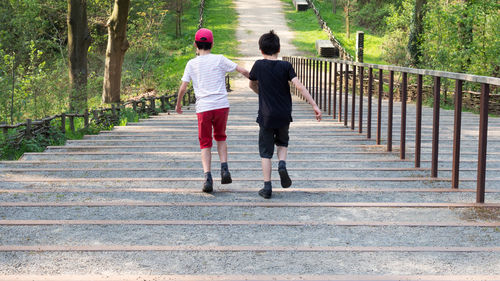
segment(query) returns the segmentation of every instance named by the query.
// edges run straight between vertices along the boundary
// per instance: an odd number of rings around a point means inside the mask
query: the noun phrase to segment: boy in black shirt
[[[292,182],[288,175],[286,168],[286,161],[289,136],[289,125],[292,120],[291,114],[292,110],[292,100],[290,92],[289,81],[291,81],[301,94],[312,106],[317,120],[321,120],[322,114],[309,92],[299,80],[292,66],[289,62],[278,60],[278,54],[280,50],[280,44],[279,37],[272,31],[261,36],[259,40],[259,47],[263,55],[264,59],[256,61],[250,73],[250,88],[259,95],[259,107],[257,121],[260,127],[259,136],[259,150],[261,158],[264,181],[264,188],[259,191],[259,195],[267,199],[271,198],[272,193],[271,176],[271,161],[274,151],[274,144],[276,144],[279,163],[278,170],[283,188],[287,188],[291,186]]]

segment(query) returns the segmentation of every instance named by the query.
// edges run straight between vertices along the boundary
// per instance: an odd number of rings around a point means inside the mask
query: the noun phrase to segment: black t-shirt
[[[259,87],[259,108],[257,121],[262,127],[269,128],[281,128],[292,122],[292,101],[290,91],[289,81],[297,76],[290,62],[278,60],[271,60],[263,59],[255,62],[250,73],[250,80],[258,81]]]

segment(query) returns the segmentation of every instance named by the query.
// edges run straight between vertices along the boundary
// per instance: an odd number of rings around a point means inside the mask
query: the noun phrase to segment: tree
[[[349,14],[351,10],[351,0],[344,0],[344,11],[345,17],[346,35],[347,39],[351,38],[350,37],[350,21]]]
[[[69,73],[71,86],[70,101],[70,111],[77,111],[81,112],[87,108],[87,59],[88,51],[91,41],[87,20],[87,7],[86,0],[68,0],[68,43],[69,65]]]
[[[423,32],[423,20],[425,11],[423,6],[427,4],[427,0],[415,0],[415,4],[414,8],[413,17],[411,23],[409,39],[408,44],[408,49],[411,59],[411,64],[416,67],[419,64],[421,55],[421,36]]]
[[[104,78],[102,100],[105,103],[116,103],[120,102],[120,92],[122,67],[125,54],[129,47],[129,43],[126,37],[127,24],[130,5],[130,0],[115,0],[112,14],[107,23],[108,31],[108,43],[106,52],[106,56]]]

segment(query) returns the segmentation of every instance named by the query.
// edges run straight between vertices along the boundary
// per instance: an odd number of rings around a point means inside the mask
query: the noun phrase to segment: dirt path
[[[294,36],[293,32],[288,28],[283,10],[283,3],[278,0],[236,0],[235,3],[237,12],[239,16],[239,25],[237,31],[237,37],[240,44],[240,51],[242,55],[241,61],[244,62],[244,66],[250,69],[256,59],[262,58],[259,50],[258,43],[260,36],[264,33],[274,30],[280,38],[281,48],[280,56],[288,56],[300,54],[296,48],[291,43]]]

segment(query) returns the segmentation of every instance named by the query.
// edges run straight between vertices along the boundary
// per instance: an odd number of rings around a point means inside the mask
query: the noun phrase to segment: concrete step
[[[190,165],[186,164],[181,168],[147,168],[133,169],[128,168],[120,169],[86,168],[62,169],[20,169],[0,170],[4,173],[3,178],[6,179],[14,177],[21,178],[24,176],[40,176],[50,178],[118,178],[126,174],[128,178],[191,178],[198,175],[201,171],[199,163],[194,163]],[[300,179],[307,179],[324,178],[326,173],[329,178],[357,178],[361,181],[366,178],[393,178],[395,174],[404,181],[404,178],[426,177],[430,177],[430,169],[402,168],[388,168],[382,167],[378,168],[374,167],[340,168],[317,168],[313,169],[301,168],[289,168],[290,177]],[[231,168],[230,170],[233,177],[241,179],[253,179],[262,177],[262,169],[255,164],[253,168]],[[460,174],[461,178],[466,179],[474,179],[477,174],[477,169],[461,169]],[[486,174],[486,179],[499,180],[500,168],[490,168]],[[438,170],[440,178],[451,178],[451,169]],[[219,167],[213,170],[214,175],[219,175]]]
[[[28,189],[18,193],[9,192],[0,194],[1,202],[10,202],[4,204],[0,202],[0,207],[12,203],[33,203],[42,204],[46,203],[77,204],[85,205],[96,203],[126,204],[132,202],[136,204],[177,203],[183,202],[220,203],[236,202],[245,204],[264,201],[257,193],[258,189],[262,187],[262,183],[252,188],[243,192],[217,192],[212,195],[208,195],[201,192],[202,184],[193,182],[173,193],[165,192],[127,192],[127,188],[123,187],[115,192],[104,192],[85,190],[81,192],[70,192],[60,191],[41,193],[30,193]],[[300,186],[289,190],[282,190],[278,182],[273,189],[278,192],[272,197],[281,204],[286,202],[303,204],[332,203],[389,203],[393,202],[402,203],[475,203],[475,192],[457,192],[450,190],[446,192],[434,192],[428,191],[422,192],[412,189],[407,192],[397,192],[387,189],[383,192],[376,192],[374,187],[368,192],[360,188],[353,190],[347,190],[335,192],[321,192],[321,187],[314,193],[314,187],[309,187],[304,192]],[[488,203],[500,203],[500,189],[496,189],[496,192],[488,193]],[[216,191],[227,188],[239,190],[237,186],[229,186],[216,184]]]
[[[138,275],[142,279],[149,279],[152,272],[159,275],[164,274],[166,278],[178,280],[190,280],[182,277],[177,279],[178,274],[197,280],[256,280],[290,280],[283,276],[283,272],[296,278],[291,280],[305,279],[301,276],[306,275],[306,280],[373,280],[374,276],[384,276],[382,280],[402,280],[391,278],[396,274],[403,277],[409,274],[425,278],[426,274],[434,275],[432,280],[464,280],[469,275],[476,280],[496,280],[500,272],[496,263],[470,263],[471,260],[497,261],[500,256],[497,252],[374,252],[369,248],[362,252],[351,247],[343,248],[344,251],[290,251],[262,250],[256,249],[252,251],[222,251],[221,248],[212,247],[202,251],[189,250],[153,251],[97,251],[38,252],[28,251],[18,252],[14,255],[1,254],[0,271],[9,274],[21,275],[26,274],[41,274],[68,275],[93,273],[100,275],[113,276],[118,273],[122,275]],[[372,267],[374,260],[383,261],[384,267]],[[55,260],[63,261],[55,269],[53,265]],[[340,279],[332,279],[337,275],[349,275]],[[414,264],[401,270],[401,264]],[[447,274],[454,278],[458,273],[458,279],[447,279]],[[436,279],[435,275],[444,276],[445,279]],[[477,273],[486,273],[490,276],[477,275]],[[236,279],[233,275],[242,276]],[[219,275],[226,276],[219,279]],[[163,280],[153,276],[157,280]],[[327,279],[319,279],[323,276]],[[125,280],[119,278],[113,280]]]
[[[41,245],[62,246],[85,246],[90,245],[97,246],[101,245],[114,246],[130,245],[145,246],[209,246],[228,247],[241,246],[264,247],[392,247],[434,247],[438,248],[451,247],[487,247],[496,248],[500,239],[500,232],[496,231],[496,226],[488,227],[476,227],[481,225],[470,227],[414,226],[395,226],[387,224],[379,226],[367,225],[352,226],[305,223],[294,225],[293,221],[281,226],[281,222],[243,221],[236,222],[226,221],[218,221],[211,225],[204,221],[178,221],[168,222],[164,225],[150,225],[154,223],[162,223],[162,221],[145,222],[141,224],[129,225],[127,221],[99,221],[100,225],[36,225],[10,226],[0,225],[0,233],[4,245],[33,246]],[[274,235],[277,233],[286,233],[286,235]],[[105,224],[109,222],[114,224]]]

